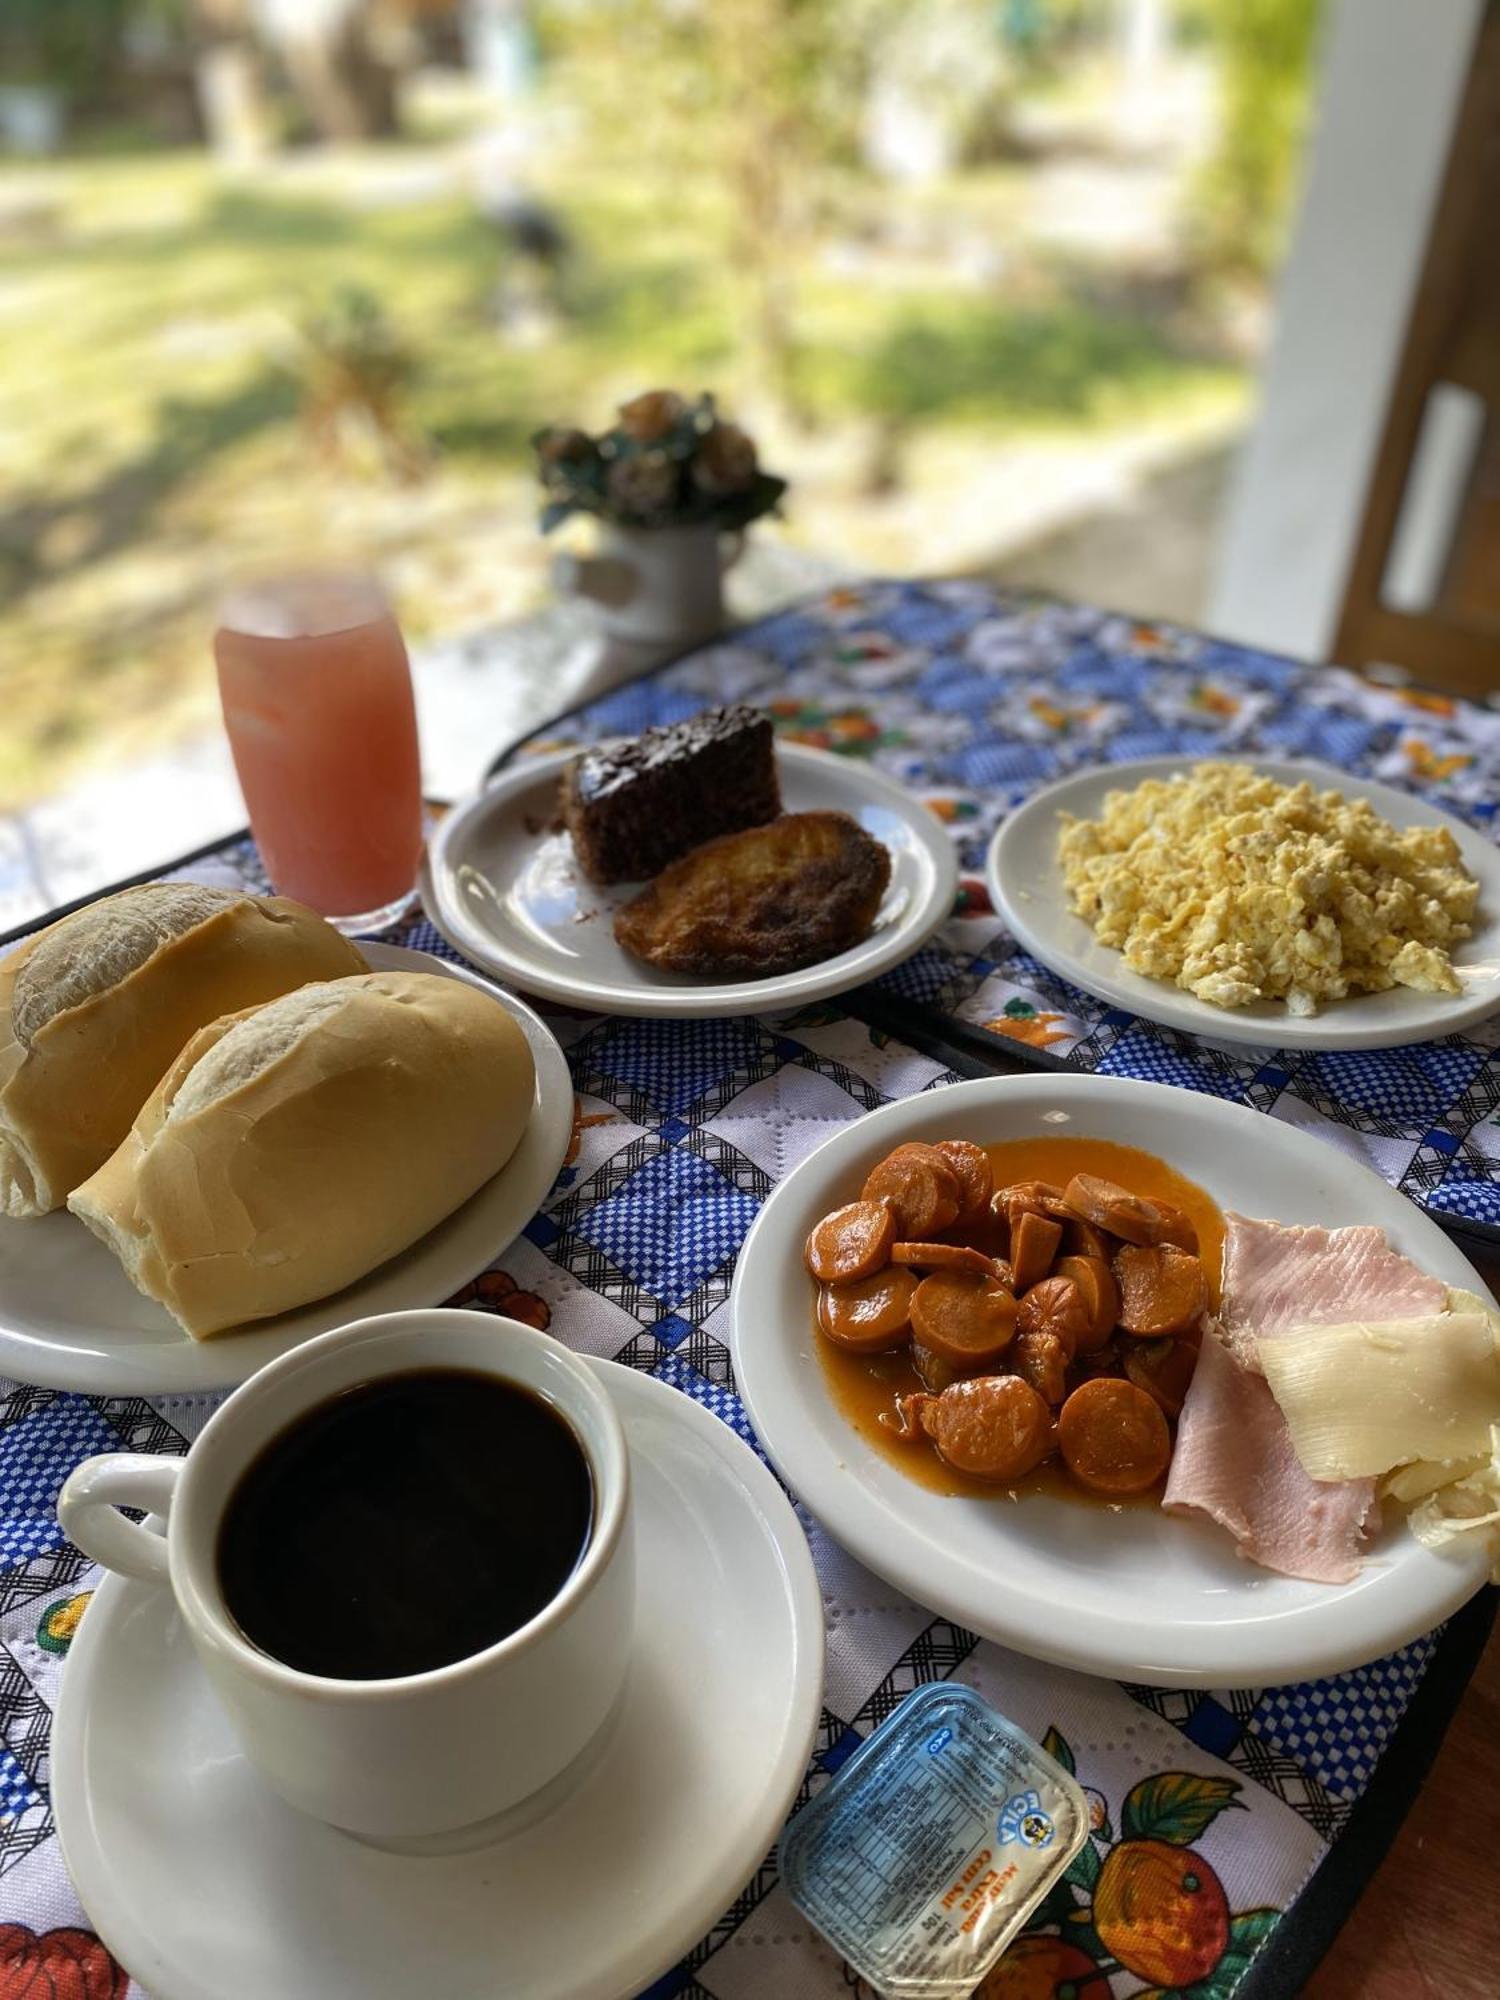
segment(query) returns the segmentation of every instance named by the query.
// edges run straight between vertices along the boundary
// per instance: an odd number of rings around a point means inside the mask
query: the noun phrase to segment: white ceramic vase
[[[648,647],[666,656],[710,639],[724,629],[723,576],[743,551],[744,532],[723,533],[710,525],[640,529],[608,523],[602,525],[598,553],[592,556],[560,555],[553,564],[554,580],[563,592],[590,600],[596,608],[605,637],[631,647]]]

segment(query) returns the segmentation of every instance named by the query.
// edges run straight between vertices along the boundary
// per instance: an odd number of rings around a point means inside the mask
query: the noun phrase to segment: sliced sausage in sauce
[[[1180,1209],[1153,1197],[1141,1197],[1157,1217],[1157,1233],[1153,1240],[1157,1244],[1170,1244],[1191,1254],[1198,1254],[1200,1246],[1197,1230],[1189,1216]]]
[[[1108,1496],[1122,1496],[1146,1490],[1161,1478],[1171,1458],[1172,1442],[1166,1419],[1156,1401],[1133,1382],[1100,1376],[1075,1388],[1062,1407],[1057,1424],[1058,1444],[1071,1475],[1090,1490]]]
[[[1018,1292],[1024,1292],[1047,1276],[1061,1241],[1062,1227],[1058,1221],[1031,1211],[1020,1211],[1013,1220],[1009,1253],[1013,1281]]]
[[[896,1217],[888,1202],[860,1199],[830,1213],[814,1226],[805,1246],[805,1262],[812,1275],[824,1283],[846,1283],[873,1274],[889,1261],[890,1251],[896,1239]]]
[[[928,1270],[957,1270],[988,1277],[998,1277],[996,1261],[977,1248],[960,1244],[896,1242],[892,1247],[890,1257],[891,1263]]]
[[[1113,1255],[1118,1244],[1095,1224],[1080,1217],[1074,1216],[1064,1223],[1063,1250],[1065,1255],[1087,1257],[1108,1261]]]
[[[1012,1293],[992,1279],[959,1272],[936,1272],[922,1279],[911,1302],[914,1339],[949,1364],[968,1373],[997,1362],[1014,1337],[1018,1306]]]
[[[1085,1380],[1103,1376],[1120,1376],[1123,1372],[1122,1349],[1137,1344],[1127,1336],[1123,1338],[1112,1337],[1099,1348],[1076,1355],[1070,1373],[1075,1386]]]
[[[1179,1415],[1196,1367],[1197,1349],[1187,1339],[1130,1340],[1123,1355],[1126,1378],[1150,1395],[1168,1418],[1175,1418]]]
[[[1035,1389],[1049,1406],[1058,1407],[1067,1396],[1069,1355],[1065,1344],[1053,1333],[1037,1328],[1018,1332],[1008,1358],[1009,1364],[1017,1375]]]
[[[1153,1197],[1138,1195],[1097,1175],[1078,1174],[1069,1183],[1065,1192],[1069,1207],[1097,1229],[1131,1244],[1148,1247],[1168,1243],[1195,1254],[1199,1246],[1195,1227],[1183,1210]]]
[[[934,1146],[912,1143],[898,1148],[871,1171],[861,1192],[866,1200],[889,1200],[897,1217],[899,1239],[909,1241],[927,1240],[947,1229],[957,1219],[961,1204],[960,1183],[952,1167]]]
[[[872,1354],[907,1345],[910,1339],[912,1302],[918,1283],[911,1271],[891,1267],[846,1284],[823,1286],[818,1298],[818,1318],[820,1329],[833,1344],[851,1353]]]
[[[1066,1360],[1070,1361],[1089,1332],[1092,1321],[1078,1285],[1068,1275],[1054,1275],[1031,1287],[1019,1300],[1017,1326],[1018,1336],[1045,1335],[1058,1341],[1064,1350]]]
[[[962,1230],[972,1230],[982,1222],[988,1212],[993,1188],[993,1175],[988,1155],[977,1145],[965,1140],[944,1140],[936,1142],[935,1150],[941,1154],[957,1178],[960,1187],[961,1205],[955,1225]]]
[[[1065,1192],[1068,1206],[1082,1217],[1109,1234],[1131,1243],[1150,1244],[1158,1240],[1160,1219],[1151,1203],[1117,1184],[1095,1175],[1080,1173],[1071,1179]]]
[[[979,1479],[1001,1481],[1022,1478],[1039,1464],[1052,1446],[1051,1410],[1037,1392],[1017,1376],[981,1376],[956,1383],[937,1397],[924,1399],[918,1418],[944,1460],[957,1471]]]
[[[1168,1245],[1149,1247],[1124,1244],[1116,1255],[1113,1267],[1121,1298],[1119,1323],[1128,1333],[1147,1338],[1183,1334],[1198,1326],[1207,1303],[1206,1282],[1200,1258]]]
[[[1120,1306],[1119,1290],[1109,1264],[1101,1258],[1066,1255],[1056,1261],[1052,1283],[1061,1278],[1070,1281],[1077,1289],[1084,1312],[1085,1326],[1075,1345],[1075,1353],[1087,1353],[1103,1345],[1109,1338],[1118,1322]]]
[[[1062,1189],[1054,1184],[1038,1180],[1032,1180],[1009,1184],[996,1192],[995,1203],[1000,1205],[1013,1226],[1018,1215],[1026,1212],[1066,1221],[1070,1214]]]
[[[914,1340],[910,1348],[910,1359],[912,1367],[924,1389],[933,1394],[939,1394],[954,1383],[969,1374],[983,1372],[979,1369],[957,1368]]]

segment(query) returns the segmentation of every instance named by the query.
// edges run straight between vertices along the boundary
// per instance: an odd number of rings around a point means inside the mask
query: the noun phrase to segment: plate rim
[[[183,1332],[176,1341],[130,1345],[103,1359],[77,1348],[52,1344],[11,1324],[14,1316],[0,1308],[0,1375],[34,1386],[81,1394],[149,1396],[204,1393],[236,1387],[274,1358],[329,1327],[312,1327],[293,1335],[272,1324],[197,1341]],[[538,1204],[554,1184],[571,1140],[574,1087],[564,1051],[550,1028],[524,999],[503,990],[487,974],[411,947],[371,940],[356,942],[374,970],[434,971],[470,984],[502,1005],[526,1034],[536,1069],[536,1099],[528,1129],[538,1133],[538,1153],[530,1184],[539,1185]],[[375,1307],[362,1306],[357,1292],[385,1267],[381,1266],[331,1298],[340,1304],[337,1325],[371,1310],[401,1310],[401,1302]],[[517,1239],[536,1207],[489,1253],[496,1258]],[[484,1199],[492,1183],[486,1183],[452,1214]],[[502,1182],[513,1166],[514,1154],[491,1180]],[[25,1219],[0,1223],[0,1228],[28,1226]],[[407,1305],[443,1304],[427,1299],[405,1301]],[[546,1185],[541,1185],[543,1167],[551,1162]]]
[[[497,977],[554,1004],[639,1018],[717,1019],[781,1011],[834,997],[883,974],[915,955],[952,913],[961,876],[954,842],[915,791],[872,764],[801,743],[777,739],[776,755],[811,768],[834,766],[901,818],[923,853],[934,877],[930,894],[888,928],[833,958],[771,979],[667,988],[633,984],[617,986],[555,975],[492,943],[472,921],[454,890],[455,871],[447,858],[459,832],[561,769],[580,752],[577,745],[530,755],[502,768],[487,784],[448,810],[429,841],[421,869],[422,898],[430,921],[448,943]]]
[[[1001,867],[1005,853],[1031,834],[1044,812],[1071,808],[1067,794],[1095,788],[1126,789],[1148,777],[1189,770],[1204,762],[1240,762],[1283,782],[1299,777],[1324,780],[1329,786],[1414,815],[1410,823],[1448,828],[1464,847],[1487,858],[1480,868],[1465,854],[1500,920],[1500,851],[1459,816],[1379,780],[1308,758],[1279,758],[1250,753],[1220,756],[1180,754],[1078,766],[1030,795],[1001,821],[985,850],[984,877],[994,911],[1023,947],[1059,976],[1100,1002],[1125,1009],[1139,1019],[1193,1035],[1204,1042],[1272,1049],[1340,1050],[1400,1047],[1458,1033],[1500,1012],[1500,985],[1489,995],[1423,995],[1430,1003],[1444,1002],[1441,1014],[1419,1014],[1404,1025],[1340,1025],[1340,1010],[1383,995],[1355,995],[1307,1018],[1283,1014],[1278,1020],[1248,1019],[1241,1010],[1218,1009],[1174,986],[1125,969],[1122,954],[1109,948],[1121,971],[1096,974],[1038,928],[1009,882],[1013,871]],[[1047,906],[1082,925],[1066,907],[1053,848],[1047,881],[1059,887]]]
[[[826,1636],[821,1589],[808,1543],[792,1504],[756,1453],[728,1425],[684,1393],[635,1368],[600,1357],[581,1357],[601,1374],[612,1396],[638,1394],[642,1411],[665,1410],[706,1441],[730,1468],[775,1551],[790,1627],[789,1684],[777,1753],[765,1775],[759,1811],[741,1811],[724,1824],[738,1837],[726,1844],[726,1859],[692,1904],[665,1944],[626,1969],[624,1984],[586,1988],[577,2000],[624,2000],[669,1969],[720,1917],[781,1832],[811,1759],[822,1709],[826,1666]],[[127,1887],[115,1895],[115,1871],[89,1808],[88,1749],[92,1711],[86,1683],[109,1671],[107,1628],[160,1587],[106,1572],[75,1640],[59,1690],[49,1739],[55,1823],[64,1866],[90,1922],[135,1978],[134,1964],[149,1965],[155,1948]],[[186,1989],[162,1987],[160,1970],[148,1981],[161,2000],[200,2000]],[[419,1869],[433,1864],[423,1856],[409,1863]],[[93,1901],[85,1894],[85,1882],[93,1884]],[[243,1993],[242,2000],[261,2000],[258,1994]],[[631,1411],[620,1411],[628,1428]],[[111,1939],[128,1940],[122,1950]]]
[[[821,1435],[809,1420],[804,1437],[782,1433],[780,1412],[796,1394],[795,1365],[786,1355],[790,1332],[760,1346],[741,1337],[744,1324],[781,1325],[775,1276],[758,1277],[774,1242],[820,1179],[869,1146],[877,1131],[889,1125],[893,1137],[914,1137],[953,1091],[992,1105],[1010,1098],[1071,1099],[1081,1115],[1101,1096],[1248,1134],[1266,1115],[1216,1098],[1131,1079],[1024,1073],[965,1080],[879,1106],[832,1134],[776,1185],[742,1246],[731,1294],[730,1342],[738,1390],[757,1435],[786,1483],[841,1547],[918,1602],[1016,1652],[1094,1676],[1164,1686],[1224,1688],[1280,1685],[1341,1672],[1387,1654],[1435,1627],[1484,1585],[1489,1567],[1481,1553],[1436,1557],[1412,1541],[1410,1561],[1426,1555],[1448,1567],[1433,1576],[1446,1587],[1421,1596],[1417,1613],[1385,1621],[1379,1639],[1341,1641],[1342,1621],[1329,1609],[1352,1600],[1349,1587],[1306,1585],[1322,1592],[1314,1602],[1273,1612],[1256,1635],[1244,1619],[1206,1619],[1165,1649],[1122,1628],[1119,1613],[1073,1616],[1073,1638],[1059,1644],[1053,1626],[1036,1630],[1036,1596],[1013,1595],[1002,1577],[989,1584],[1001,1604],[1000,1616],[964,1597],[973,1587],[972,1567],[955,1557],[934,1563],[935,1544],[914,1529],[897,1536],[884,1509],[870,1502],[852,1458],[835,1465],[816,1445]],[[1340,1170],[1366,1177],[1392,1199],[1403,1200],[1376,1172],[1299,1128],[1275,1122],[1277,1143],[1316,1166],[1325,1147]],[[1405,1203],[1418,1241],[1430,1232],[1465,1267],[1474,1290],[1494,1304],[1492,1293],[1458,1246],[1413,1204]],[[1313,1625],[1288,1654],[1282,1635],[1295,1620]],[[1271,1574],[1246,1565],[1249,1584]],[[951,1581],[941,1570],[952,1560]]]

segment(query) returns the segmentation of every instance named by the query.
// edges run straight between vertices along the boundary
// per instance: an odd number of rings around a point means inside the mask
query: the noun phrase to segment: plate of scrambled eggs
[[[1027,949],[1080,988],[1149,1019],[1217,1041],[1281,1047],[1350,1048],[1399,1045],[1453,1033],[1500,1009],[1500,850],[1462,822],[1390,787],[1307,762],[1210,762],[1177,756],[1087,769],[1037,794],[1002,824],[991,846],[986,874],[995,908]]]

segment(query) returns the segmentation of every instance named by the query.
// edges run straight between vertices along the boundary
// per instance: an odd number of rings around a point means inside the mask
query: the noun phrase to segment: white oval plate
[[[293,1312],[200,1342],[187,1336],[163,1308],[137,1291],[107,1247],[64,1208],[37,1219],[0,1219],[0,1373],[38,1385],[87,1393],[151,1395],[219,1388],[241,1383],[272,1359],[309,1337],[366,1315],[442,1303],[490,1263],[531,1219],[563,1164],[572,1131],[573,1089],[565,1058],[553,1034],[528,1006],[476,974],[423,952],[364,942],[359,948],[373,969],[427,972],[463,980],[489,995],[515,1017],[530,1043],[536,1070],[535,1106],[516,1151],[498,1174],[419,1242],[342,1291]]]
[[[1500,1009],[1500,850],[1461,821],[1402,791],[1310,761],[1273,761],[1247,755],[1240,761],[1284,784],[1309,781],[1365,800],[1397,828],[1439,826],[1450,830],[1481,891],[1474,933],[1451,954],[1464,991],[1450,996],[1401,988],[1328,1002],[1318,1015],[1294,1018],[1279,1002],[1260,1002],[1233,1011],[1212,1005],[1173,985],[1129,970],[1119,950],[1101,943],[1085,920],[1070,910],[1057,849],[1060,811],[1091,819],[1101,811],[1106,793],[1193,768],[1202,757],[1168,757],[1088,768],[1038,792],[1001,824],[988,850],[986,876],[993,905],[1009,929],[1034,956],[1083,990],[1149,1020],[1214,1041],[1270,1048],[1348,1049],[1396,1046],[1454,1033]]]
[[[569,835],[552,829],[557,815],[558,776],[577,752],[563,751],[529,759],[500,774],[489,788],[442,819],[430,843],[423,884],[423,902],[439,931],[469,957],[528,992],[569,1005],[625,1015],[712,1018],[789,1008],[846,991],[908,958],[952,911],[958,880],[956,855],[947,833],[919,799],[867,765],[801,745],[780,743],[777,758],[785,811],[842,810],[891,851],[892,877],[874,928],[859,945],[820,963],[780,977],[714,984],[657,968],[629,956],[613,938],[613,915],[642,885],[595,886],[576,869]]]
[[[63,1679],[52,1742],[52,1792],[66,1864],[85,1908],[110,1947],[156,2000],[411,2000],[624,2000],[664,1972],[717,1921],[776,1839],[806,1769],[821,1708],[824,1655],[822,1598],[800,1524],[768,1471],[726,1426],[683,1394],[619,1364],[594,1362],[619,1407],[631,1451],[638,1582],[637,1642],[623,1705],[604,1746],[561,1782],[549,1808],[478,1851],[403,1857],[365,1845],[285,1806],[257,1780],[205,1680],[167,1590],[108,1576],[80,1626]]]
[[[1149,1683],[1215,1687],[1258,1686],[1331,1674],[1384,1655],[1447,1618],[1487,1580],[1484,1555],[1428,1552],[1397,1522],[1375,1537],[1358,1580],[1338,1588],[1282,1577],[1239,1560],[1229,1535],[1210,1524],[1175,1518],[1152,1506],[1109,1510],[1038,1494],[1017,1502],[944,1496],[915,1483],[854,1432],[831,1398],[815,1347],[813,1288],[801,1262],[805,1236],[820,1216],[853,1196],[871,1165],[901,1141],[961,1137],[980,1143],[1072,1133],[1134,1145],[1156,1154],[1206,1190],[1222,1208],[1290,1223],[1381,1224],[1393,1245],[1444,1282],[1490,1296],[1472,1267],[1439,1229],[1369,1169],[1316,1138],[1260,1113],[1171,1087],[1108,1078],[1015,1076],[962,1083],[879,1108],[828,1140],[777,1187],[753,1227],[740,1256],[731,1300],[736,1381],[760,1440],[795,1493],[855,1557],[923,1604],[1019,1652],[1092,1673]]]

